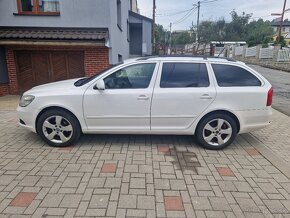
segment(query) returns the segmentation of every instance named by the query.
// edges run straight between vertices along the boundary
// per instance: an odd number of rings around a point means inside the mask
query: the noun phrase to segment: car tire
[[[37,122],[36,126],[37,132],[44,141],[49,145],[55,147],[63,147],[68,146],[77,141],[81,134],[81,129],[78,121],[74,115],[64,110],[58,109],[53,109],[44,112],[40,116]]]
[[[198,143],[200,145],[204,148],[211,150],[220,150],[230,145],[235,139],[237,135],[238,130],[237,129],[237,124],[235,120],[230,116],[226,114],[220,113],[215,113],[217,114],[212,114],[205,117],[201,120],[197,127],[195,136]]]

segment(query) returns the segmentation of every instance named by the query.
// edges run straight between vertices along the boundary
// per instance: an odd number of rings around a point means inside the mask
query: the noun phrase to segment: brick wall
[[[17,71],[14,53],[15,50],[31,50],[52,51],[84,51],[84,58],[85,76],[91,76],[105,69],[109,66],[109,49],[105,47],[101,46],[90,47],[86,46],[28,46],[19,46],[15,47],[7,46],[6,49],[6,58],[9,77],[9,85],[0,85],[0,96],[11,94],[18,94],[18,90]]]
[[[18,86],[17,77],[16,64],[13,49],[11,48],[6,48],[6,58],[7,66],[9,77],[9,94],[17,94],[18,92]]]
[[[96,48],[86,49],[85,52],[85,74],[86,76],[90,76],[94,75],[99,72],[100,72],[105,69],[109,66],[109,52],[107,48],[103,47],[101,48]]]
[[[0,96],[8,95],[9,93],[9,85],[5,84],[0,84]]]

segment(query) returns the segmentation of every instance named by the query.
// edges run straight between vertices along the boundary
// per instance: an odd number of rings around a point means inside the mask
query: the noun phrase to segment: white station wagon
[[[38,86],[24,93],[17,108],[20,125],[40,135],[43,140],[52,146],[67,146],[77,141],[81,134],[159,134],[182,135],[194,135],[201,146],[208,149],[221,149],[231,144],[238,134],[246,133],[263,128],[270,123],[272,113],[271,108],[273,92],[271,84],[258,73],[243,63],[224,58],[202,57],[163,57],[147,57],[127,60],[123,64],[110,68],[99,74],[89,78],[72,79]]]

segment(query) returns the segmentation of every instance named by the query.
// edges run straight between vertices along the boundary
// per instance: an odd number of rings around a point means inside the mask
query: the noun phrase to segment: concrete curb
[[[282,173],[287,177],[290,179],[290,169],[287,163],[280,158],[282,157],[280,157],[266,146],[256,137],[252,134],[251,133],[249,134],[245,134],[241,136],[248,142],[253,145],[254,144],[256,149],[259,151],[262,156],[263,156],[277,168]]]

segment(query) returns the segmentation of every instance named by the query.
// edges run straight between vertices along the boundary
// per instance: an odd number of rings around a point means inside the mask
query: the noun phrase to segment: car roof
[[[224,57],[205,56],[201,56],[183,55],[162,55],[158,56],[148,56],[136,58],[128,59],[123,62],[126,63],[142,61],[201,61],[220,62],[238,62],[233,59]]]

